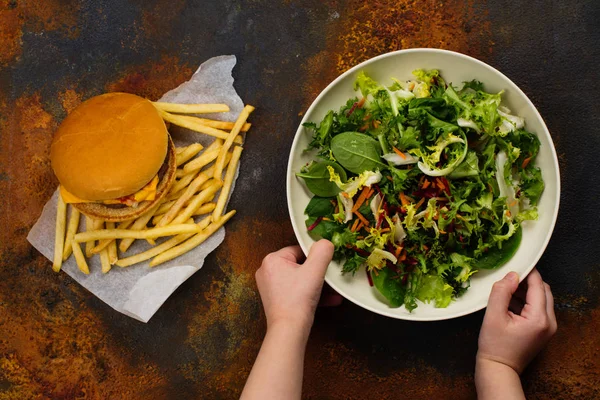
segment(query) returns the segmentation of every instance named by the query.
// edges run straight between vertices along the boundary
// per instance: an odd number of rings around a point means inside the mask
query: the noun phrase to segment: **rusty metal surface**
[[[302,113],[321,90],[340,73],[359,62],[383,52],[410,47],[441,47],[473,55],[502,70],[529,95],[547,122],[559,154],[563,186],[561,209],[556,231],[538,267],[555,292],[559,324],[559,333],[522,378],[529,398],[600,398],[599,218],[596,203],[600,196],[598,171],[599,121],[600,3],[593,1],[563,1],[495,2],[408,0],[294,0],[150,1],[0,0],[0,399],[85,398],[217,399],[238,397],[260,345],[265,325],[253,276],[264,254],[295,241],[286,210],[284,179],[289,146]],[[124,90],[153,99],[188,78],[200,62],[219,54],[236,54],[239,60],[234,72],[237,90],[246,102],[257,106],[242,163],[243,174],[232,201],[239,214],[229,223],[226,240],[199,271],[181,287],[146,325],[113,311],[63,274],[52,274],[49,262],[29,246],[24,238],[56,184],[48,163],[48,148],[53,131],[65,115],[82,100],[105,91]],[[451,399],[476,397],[472,380],[476,343],[482,312],[450,321],[431,323],[402,322],[375,315],[346,302],[340,308],[319,310],[307,350],[304,394],[310,399],[353,399],[372,398]]]

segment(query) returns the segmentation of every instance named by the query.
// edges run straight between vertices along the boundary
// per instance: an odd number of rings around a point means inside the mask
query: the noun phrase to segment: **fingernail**
[[[512,271],[511,270],[504,278],[504,279],[516,282],[520,281],[519,280],[519,276],[516,272]]]

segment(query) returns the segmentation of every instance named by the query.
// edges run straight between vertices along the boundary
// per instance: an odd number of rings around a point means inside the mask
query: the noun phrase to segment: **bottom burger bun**
[[[151,201],[142,201],[136,206],[129,206],[122,204],[105,204],[92,202],[88,203],[77,203],[71,204],[84,214],[92,218],[112,222],[119,222],[134,219],[144,214],[161,201],[168,193],[175,179],[177,166],[175,147],[169,135],[168,144],[167,155],[158,173],[159,180],[156,191],[155,199]]]

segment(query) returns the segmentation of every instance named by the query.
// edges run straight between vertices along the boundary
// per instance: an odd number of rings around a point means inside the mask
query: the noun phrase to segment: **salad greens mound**
[[[417,300],[434,303],[435,307],[446,307],[469,288],[471,276],[479,270],[499,268],[513,256],[521,241],[521,223],[538,218],[537,205],[544,188],[541,172],[534,164],[541,144],[536,135],[524,129],[524,120],[501,105],[502,93],[487,93],[480,81],[465,82],[460,89],[446,83],[437,70],[417,70],[412,73],[416,79],[405,81],[394,80],[388,87],[359,72],[354,87],[357,94],[337,111],[329,111],[320,123],[308,122],[303,125],[313,134],[309,149],[316,149],[319,156],[297,173],[314,195],[305,209],[307,229],[313,237],[330,239],[335,246],[335,259],[343,263],[342,273],[354,274],[364,266],[370,282],[388,301],[392,307],[404,306],[409,312],[417,307]]]

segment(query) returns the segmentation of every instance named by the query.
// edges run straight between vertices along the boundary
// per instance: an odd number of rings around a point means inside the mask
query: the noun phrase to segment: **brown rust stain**
[[[600,331],[600,308],[596,308],[590,312],[582,313],[564,310],[557,311],[557,316],[559,327],[556,335],[547,347],[524,375],[523,381],[528,398],[536,399],[559,398],[600,398],[600,341],[597,336]]]
[[[0,251],[10,246],[11,250],[22,254],[27,251],[28,245],[25,239],[25,235],[16,233],[29,228],[37,218],[43,206],[57,185],[50,166],[48,154],[53,132],[57,125],[53,117],[43,108],[39,94],[17,98],[13,109],[9,110],[7,105],[4,110],[0,110],[0,114],[5,115],[3,131],[8,133],[5,151],[2,152],[2,162],[0,166],[3,178],[0,182],[0,191],[2,198],[0,206],[0,212],[3,225],[0,235]]]
[[[447,371],[441,371],[426,365],[421,362],[416,362],[414,368],[397,369],[385,376],[379,375],[369,370],[367,366],[370,361],[368,356],[349,348],[345,345],[330,338],[318,337],[324,342],[315,347],[319,351],[309,352],[306,357],[305,380],[310,385],[305,385],[304,392],[304,397],[317,399],[324,398],[322,394],[327,393],[327,399],[395,399],[400,398],[415,399],[475,399],[475,391],[471,376],[449,376]]]
[[[379,0],[373,1],[351,0],[344,6],[344,15],[338,24],[329,24],[328,36],[325,50],[310,58],[305,67],[310,78],[305,90],[308,101],[312,99],[330,82],[337,76],[352,67],[372,57],[395,50],[422,47],[431,47],[452,50],[472,55],[478,57],[491,50],[490,25],[485,16],[476,11],[474,1],[392,0]]]
[[[136,94],[147,98],[151,100],[158,100],[163,94],[189,79],[194,71],[187,65],[181,63],[177,57],[164,56],[157,62],[128,67],[122,74],[120,78],[114,82],[106,85],[106,92],[124,92]]]
[[[186,0],[177,0],[179,1],[159,2],[151,7],[145,7],[141,16],[141,33],[144,38],[160,38],[167,34],[172,30],[173,24],[177,24],[177,19],[180,15],[186,4]]]
[[[74,110],[82,101],[82,94],[78,93],[73,89],[67,89],[57,95],[63,108],[67,114]]]
[[[18,271],[16,265],[11,266],[12,270],[4,274],[0,286],[0,324],[2,331],[0,342],[0,383],[4,389],[0,393],[0,399],[71,398],[101,399],[108,398],[144,398],[143,393],[160,392],[166,383],[155,364],[142,362],[132,366],[132,355],[128,349],[122,348],[103,330],[103,323],[81,300],[92,296],[77,285],[66,286],[61,283],[62,279],[50,271],[49,264],[45,258],[38,256],[29,265],[28,271]]]
[[[70,38],[75,38],[79,33],[77,20],[81,4],[75,0],[55,0],[33,1],[22,0],[16,1],[12,0],[0,0],[0,47],[2,51],[0,55],[0,66],[8,64],[20,55],[22,51],[21,47],[24,25],[30,32],[54,31],[59,32]]]

